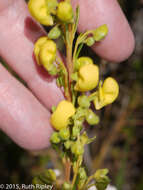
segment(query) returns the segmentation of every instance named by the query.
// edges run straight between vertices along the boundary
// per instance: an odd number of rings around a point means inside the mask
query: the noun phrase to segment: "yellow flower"
[[[52,114],[51,119],[51,123],[53,127],[57,130],[60,130],[68,126],[69,120],[70,117],[74,115],[75,111],[75,108],[71,102],[64,100],[60,102],[57,107],[54,113]]]
[[[97,86],[99,79],[99,69],[97,65],[91,64],[86,64],[82,66],[81,66],[78,73],[79,76],[77,82],[75,86],[75,90],[77,91],[84,92],[89,91],[93,89]]]
[[[43,66],[48,72],[56,57],[56,45],[54,41],[50,40],[46,37],[41,37],[35,44],[34,51],[34,55],[35,53],[36,60],[39,65],[43,65]]]
[[[98,110],[107,105],[110,104],[115,101],[115,100],[118,96],[119,92],[119,88],[118,84],[115,79],[111,78],[113,77],[108,77],[104,82],[102,87],[100,84],[99,89],[99,90],[97,94],[98,94],[95,99],[94,102],[95,108]]]
[[[39,54],[41,46],[49,39],[45,36],[46,37],[40,37],[35,44],[34,51],[34,52],[36,59],[37,62],[40,66]]]
[[[29,10],[32,16],[39,22],[44,25],[49,26],[53,25],[53,19],[51,15],[49,14],[48,14],[46,2],[45,0],[29,0],[28,5]]]
[[[66,22],[71,22],[73,18],[73,10],[71,4],[68,2],[62,1],[64,2],[60,2],[58,5],[57,12],[57,16],[61,21]]]
[[[56,48],[57,50],[55,42],[51,40],[47,40],[44,44],[43,42],[43,45],[41,45],[39,53],[39,60],[40,62],[47,71],[48,71],[51,65],[55,61],[56,57]]]

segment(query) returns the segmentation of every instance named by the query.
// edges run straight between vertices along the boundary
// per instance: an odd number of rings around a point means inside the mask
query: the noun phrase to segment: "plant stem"
[[[68,26],[68,39],[66,39],[66,59],[68,71],[69,86],[70,98],[72,102],[71,91],[71,84],[72,80],[71,76],[73,72],[73,68],[72,53],[73,39],[74,38],[72,32],[72,26],[70,23]]]
[[[83,187],[84,190],[88,184],[94,177],[92,174],[87,180]]]
[[[74,188],[74,187],[78,173],[79,165],[79,159],[80,159],[79,157],[76,163],[76,167],[73,178],[72,183],[72,188]]]
[[[67,158],[66,157],[65,168],[65,179],[68,183],[70,180],[71,166],[71,163],[69,159]]]

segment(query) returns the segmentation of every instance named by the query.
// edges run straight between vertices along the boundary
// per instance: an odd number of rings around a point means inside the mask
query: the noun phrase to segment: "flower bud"
[[[92,46],[95,42],[94,38],[92,37],[88,37],[85,42],[87,46]]]
[[[73,16],[73,10],[71,4],[69,2],[63,1],[64,2],[60,2],[58,5],[57,12],[57,16],[59,19],[60,20],[66,23],[68,23],[72,22]]]
[[[59,134],[57,132],[53,132],[53,133],[50,139],[51,142],[57,144],[60,142]]]
[[[59,131],[59,135],[62,140],[68,140],[70,136],[70,132],[68,128],[64,128]]]
[[[84,168],[79,168],[78,175],[81,180],[88,178],[87,177],[87,176],[86,172]]]
[[[59,38],[61,34],[61,30],[56,26],[53,28],[52,28],[48,34],[49,39],[55,39]]]
[[[84,153],[84,149],[83,145],[79,142],[78,141],[74,143],[73,144],[71,148],[72,153],[76,155],[77,156],[79,156],[83,154]]]
[[[52,181],[56,181],[56,176],[55,172],[51,169],[47,169],[49,170],[45,170],[44,175],[46,178]]]
[[[65,148],[68,149],[71,147],[72,143],[72,141],[68,141],[70,140],[64,142],[64,144]]]
[[[67,127],[69,122],[69,118],[74,115],[75,111],[75,108],[71,102],[64,100],[60,102],[57,107],[55,112],[52,114],[51,119],[51,123],[53,127],[57,130],[61,130],[63,128]]]
[[[75,125],[72,129],[72,138],[76,138],[80,133],[80,128],[76,126]]]
[[[104,81],[103,86],[100,86],[99,89],[98,96],[95,98],[94,103],[96,109],[98,110],[107,105],[110,104],[115,101],[115,100],[118,96],[119,92],[119,88],[118,84],[115,79],[114,79],[110,77],[109,77]]]
[[[99,70],[98,66],[93,64],[88,64],[90,65],[85,65],[80,68],[79,71],[79,77],[77,82],[75,86],[75,90],[77,91],[84,92],[89,91],[93,89],[97,86],[99,78]]]
[[[94,31],[93,36],[95,41],[99,41],[103,39],[104,37],[105,39],[105,35],[106,36],[108,32],[108,28],[106,24],[103,25],[99,27]]]
[[[84,108],[89,108],[90,104],[90,102],[87,96],[83,95],[84,96],[79,96],[78,101],[79,106],[83,107]]]
[[[99,123],[99,118],[90,108],[87,112],[86,117],[86,121],[87,121],[89,125],[95,125]]]
[[[64,184],[62,186],[62,190],[71,190],[71,186],[72,187],[70,183],[66,182],[64,182]]]
[[[53,19],[51,15],[49,14],[48,14],[46,5],[46,1],[44,0],[29,0],[28,5],[29,10],[32,16],[39,22],[44,25],[49,26],[53,25]]]
[[[77,70],[81,69],[79,68],[85,65],[93,64],[93,60],[89,57],[82,57],[78,58],[75,65],[75,69]]]

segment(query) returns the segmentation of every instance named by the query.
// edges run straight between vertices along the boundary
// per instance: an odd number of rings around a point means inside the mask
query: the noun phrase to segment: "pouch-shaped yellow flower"
[[[49,14],[48,14],[46,2],[45,0],[29,0],[28,5],[29,10],[32,16],[38,21],[42,24],[48,26],[54,25],[53,24],[53,17]]]
[[[94,101],[95,108],[98,110],[107,105],[110,104],[115,101],[115,100],[118,96],[119,92],[119,88],[118,84],[115,79],[111,78],[113,77],[109,77],[104,81],[103,86],[99,86],[99,90],[97,94],[97,96]]]
[[[57,12],[57,16],[61,21],[66,22],[71,22],[73,17],[73,10],[71,4],[69,2],[63,1],[64,2],[60,2],[58,5]]]
[[[44,68],[48,71],[50,69],[48,69],[51,64],[53,64],[54,60],[55,62],[56,54],[56,46],[55,42],[51,40],[47,40],[46,42],[41,45],[39,53],[39,58],[40,64],[42,64]]]
[[[97,65],[91,64],[86,64],[81,67],[80,68],[78,74],[79,76],[77,82],[75,86],[75,90],[77,91],[84,92],[89,91],[93,89],[97,86],[99,79],[99,69]]]
[[[41,64],[39,58],[39,54],[41,46],[49,39],[45,36],[44,37],[40,37],[36,42],[34,48],[34,52],[36,59],[37,63],[40,65]]]
[[[60,102],[57,107],[54,113],[52,114],[51,119],[51,123],[53,127],[57,130],[61,130],[63,128],[67,127],[69,122],[69,118],[74,115],[75,111],[76,111],[75,108],[71,102],[64,100]]]

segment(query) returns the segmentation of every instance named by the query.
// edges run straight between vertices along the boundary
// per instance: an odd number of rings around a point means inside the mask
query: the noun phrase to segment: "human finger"
[[[129,25],[127,20],[124,15],[117,1],[118,0],[85,0],[87,1],[79,0],[72,0],[72,2],[74,9],[78,4],[80,7],[80,12],[79,27],[78,27],[80,32],[83,31],[96,28],[101,25],[106,23],[109,29],[109,30],[108,34],[106,38],[100,42],[94,43],[96,44],[92,47],[98,55],[107,60],[114,62],[120,62],[128,58],[132,53],[135,45],[134,36]]]

